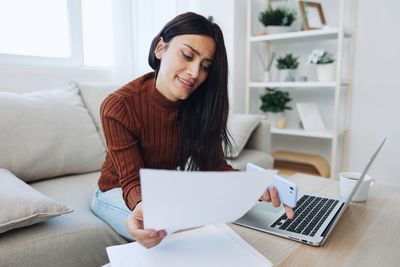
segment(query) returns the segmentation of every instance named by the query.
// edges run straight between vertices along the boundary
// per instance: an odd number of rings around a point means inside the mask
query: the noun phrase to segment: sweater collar
[[[161,93],[155,86],[156,82],[155,78],[155,74],[156,73],[152,72],[145,75],[146,80],[145,81],[145,87],[148,88],[150,97],[155,104],[163,108],[170,110],[178,109],[180,106],[182,101],[178,100],[179,101],[172,101],[167,98],[163,95]]]

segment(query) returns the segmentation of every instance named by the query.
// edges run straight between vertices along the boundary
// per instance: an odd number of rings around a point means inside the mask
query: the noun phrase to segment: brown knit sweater
[[[154,73],[151,72],[134,80],[108,96],[103,102],[100,109],[100,114],[107,147],[107,154],[101,170],[101,174],[98,184],[100,190],[104,192],[114,188],[121,187],[126,205],[132,210],[141,200],[141,193],[139,173],[140,168],[169,169],[174,169],[178,168],[181,142],[181,136],[177,118],[180,105],[180,102],[173,102],[164,97],[155,87]],[[225,171],[234,169],[223,160],[216,170]]]

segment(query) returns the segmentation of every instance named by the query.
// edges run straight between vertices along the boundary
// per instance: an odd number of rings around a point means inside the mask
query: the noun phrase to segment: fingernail
[[[157,232],[151,232],[150,235],[151,239],[152,238],[157,236]]]

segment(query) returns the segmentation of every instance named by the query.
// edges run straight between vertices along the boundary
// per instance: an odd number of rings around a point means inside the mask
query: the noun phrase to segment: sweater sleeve
[[[123,198],[129,209],[133,210],[136,205],[141,201],[141,193],[139,171],[143,166],[142,156],[138,144],[138,127],[132,124],[133,120],[129,115],[125,102],[120,98],[110,94],[102,103],[100,110],[102,125],[108,151],[119,177],[119,182],[123,192]]]

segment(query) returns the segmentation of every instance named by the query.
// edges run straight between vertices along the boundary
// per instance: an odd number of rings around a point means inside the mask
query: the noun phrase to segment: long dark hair
[[[169,43],[175,36],[187,34],[192,34],[205,35],[214,39],[216,45],[216,49],[213,62],[206,79],[182,104],[179,113],[179,121],[181,129],[182,139],[180,166],[181,169],[197,170],[212,170],[224,160],[224,156],[222,146],[224,146],[225,150],[230,152],[232,148],[229,138],[229,134],[227,130],[227,122],[229,110],[228,91],[227,87],[228,83],[228,65],[225,45],[223,35],[219,26],[213,22],[212,16],[208,19],[191,11],[177,16],[166,24],[159,34],[153,40],[150,49],[148,58],[149,64],[155,71],[156,78],[160,65],[160,60],[156,58],[155,53],[156,46],[162,36],[165,43]]]

